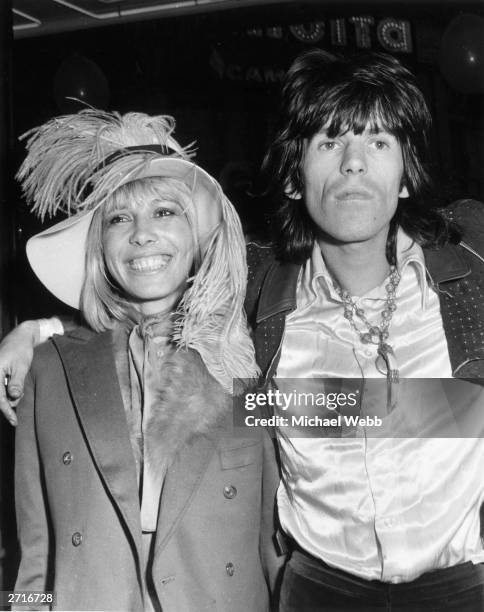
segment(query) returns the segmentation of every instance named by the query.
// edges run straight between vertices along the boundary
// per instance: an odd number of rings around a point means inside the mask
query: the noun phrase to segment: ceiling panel
[[[370,5],[385,5],[390,10],[392,6],[401,11],[402,0],[218,0],[13,0],[13,15],[14,33],[16,38],[30,37],[66,31],[84,29],[123,22],[208,12],[258,6],[266,7],[278,14],[277,4],[291,4],[295,6],[311,5],[323,9],[333,7],[364,7],[367,11]],[[477,6],[482,7],[482,0],[407,0],[404,5],[415,12],[424,7],[443,8],[457,5],[461,10],[471,9]]]
[[[269,0],[13,0],[13,12],[14,34],[16,38],[41,35],[78,29],[83,29],[116,23],[184,14],[205,12],[216,10],[239,8],[263,4],[274,4]]]

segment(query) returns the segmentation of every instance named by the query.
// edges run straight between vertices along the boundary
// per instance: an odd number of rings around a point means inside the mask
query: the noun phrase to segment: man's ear
[[[399,198],[408,198],[410,197],[409,194],[407,187],[403,184],[400,190],[399,194]]]

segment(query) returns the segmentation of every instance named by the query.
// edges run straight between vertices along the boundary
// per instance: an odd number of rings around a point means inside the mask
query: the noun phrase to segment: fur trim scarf
[[[143,428],[145,432],[145,447],[149,442],[151,467],[165,471],[173,461],[177,452],[197,436],[204,435],[212,436],[226,430],[232,424],[232,398],[209,373],[198,353],[190,349],[177,349],[171,342],[166,348],[160,366],[154,370],[150,388],[153,404]],[[128,425],[135,458],[138,466],[141,459],[140,455],[143,443],[140,427],[136,425],[136,410],[132,410],[128,352],[129,329],[114,331],[114,343],[116,364],[120,386],[128,420]]]

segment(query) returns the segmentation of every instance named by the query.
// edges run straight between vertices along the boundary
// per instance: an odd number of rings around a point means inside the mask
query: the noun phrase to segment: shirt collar
[[[299,289],[304,300],[311,302],[317,297],[318,285],[325,291],[330,298],[336,301],[342,301],[335,288],[333,279],[327,268],[317,242],[315,241],[311,255],[307,262],[302,267],[299,283]],[[400,228],[397,233],[397,244],[396,248],[397,258],[397,269],[402,278],[408,267],[412,266],[415,270],[422,295],[422,307],[425,308],[428,302],[429,286],[423,249]]]
[[[411,264],[416,272],[419,285],[421,291],[422,303],[422,308],[426,308],[428,303],[429,289],[429,285],[424,254],[422,248],[399,227],[397,235],[396,255],[397,257],[397,269],[402,278],[405,273],[406,268]]]

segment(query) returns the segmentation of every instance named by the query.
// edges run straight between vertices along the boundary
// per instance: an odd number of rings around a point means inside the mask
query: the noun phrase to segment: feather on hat
[[[172,135],[176,123],[170,116],[151,116],[141,113],[119,114],[87,109],[76,114],[55,118],[26,134],[28,154],[17,174],[27,201],[42,220],[61,211],[67,213],[68,218],[30,239],[27,245],[27,255],[32,268],[43,284],[57,297],[71,306],[79,308],[81,291],[85,275],[84,266],[87,234],[93,214],[120,186],[137,179],[157,176],[181,179],[191,189],[193,204],[192,214],[201,254],[201,265],[179,304],[173,339],[178,347],[195,349],[201,356],[208,370],[228,391],[233,392],[233,378],[254,378],[258,372],[243,310],[247,273],[245,257],[245,244],[238,216],[217,181],[192,161],[193,149],[181,147]]]

